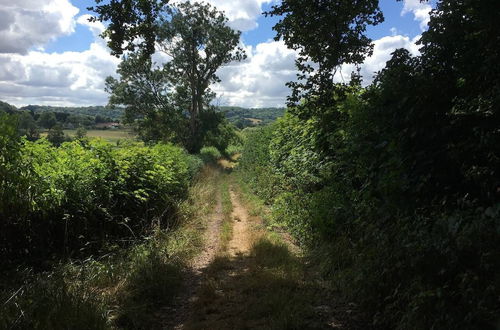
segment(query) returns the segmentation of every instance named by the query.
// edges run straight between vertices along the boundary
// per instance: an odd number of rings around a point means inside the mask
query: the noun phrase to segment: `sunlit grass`
[[[120,140],[134,139],[138,136],[130,129],[109,129],[105,130],[86,130],[86,136],[90,138],[101,138],[111,143],[115,143]],[[77,130],[63,130],[64,134],[70,137],[74,138]],[[47,136],[47,132],[43,132],[39,135],[43,136]]]

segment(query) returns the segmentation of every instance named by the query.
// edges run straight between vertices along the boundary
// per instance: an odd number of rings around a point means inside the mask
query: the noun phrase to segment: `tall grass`
[[[233,209],[229,188],[228,177],[229,176],[225,175],[225,179],[221,185],[220,192],[221,190],[222,211],[223,215],[223,219],[220,237],[220,252],[224,253],[227,249],[229,243],[232,237],[232,233],[233,223],[231,216]]]
[[[135,329],[149,329],[159,327],[164,319],[170,317],[163,312],[183,285],[183,273],[190,261],[201,251],[203,230],[206,226],[206,220],[216,203],[216,184],[219,174],[215,169],[207,167],[203,169],[189,190],[188,198],[177,205],[178,212],[175,222],[171,222],[168,228],[158,228],[145,240],[125,249],[119,246],[109,246],[106,254],[99,257],[91,257],[84,260],[62,263],[51,271],[37,274],[16,272],[4,274],[9,281],[0,281],[0,329],[110,329],[114,328]]]

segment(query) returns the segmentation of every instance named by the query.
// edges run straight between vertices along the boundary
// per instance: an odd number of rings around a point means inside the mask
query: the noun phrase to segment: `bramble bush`
[[[30,262],[49,260],[51,256],[74,256],[95,252],[107,244],[113,244],[143,237],[155,226],[167,226],[171,218],[175,216],[177,205],[184,198],[191,179],[203,163],[198,157],[189,155],[181,148],[165,144],[146,146],[135,143],[123,144],[117,148],[101,140],[84,140],[63,143],[60,147],[55,147],[44,139],[33,142],[17,137],[15,121],[4,114],[0,121],[0,181],[0,219],[0,256],[3,263],[12,265],[19,261]]]
[[[288,109],[287,114],[274,125],[248,133],[240,165],[241,175],[254,191],[272,206],[273,220],[284,225],[307,247],[325,275],[349,300],[360,303],[376,327],[406,329],[495,329],[500,313],[500,251],[500,205],[498,197],[498,154],[494,151],[500,143],[498,129],[499,117],[477,112],[467,115],[457,111],[473,99],[452,97],[453,106],[443,106],[442,88],[432,91],[425,87],[425,75],[418,72],[421,64],[404,50],[398,50],[373,84],[367,88],[341,86],[335,104],[319,113],[314,113],[313,105],[305,103],[298,109]],[[313,113],[309,118],[302,118],[309,110]]]

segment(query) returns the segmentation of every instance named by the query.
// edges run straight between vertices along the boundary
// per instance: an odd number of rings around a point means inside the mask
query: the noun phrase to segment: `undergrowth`
[[[162,320],[169,315],[161,315],[161,309],[169,304],[182,285],[183,270],[194,256],[200,251],[202,244],[202,233],[206,225],[206,219],[216,203],[216,182],[220,173],[215,168],[207,167],[201,171],[197,181],[189,188],[189,197],[178,205],[178,214],[175,222],[171,222],[168,228],[157,228],[145,241],[124,249],[118,246],[109,246],[106,254],[96,257],[62,263],[50,271],[41,273],[35,273],[28,269],[9,272],[0,283],[0,296],[2,307],[0,311],[0,328],[5,329],[150,329],[160,327]]]
[[[220,242],[219,253],[224,254],[232,237],[232,232],[233,222],[231,218],[231,214],[233,210],[233,207],[230,194],[230,185],[228,181],[228,176],[224,174],[224,178],[220,187],[221,198],[222,206],[223,219],[220,236]]]

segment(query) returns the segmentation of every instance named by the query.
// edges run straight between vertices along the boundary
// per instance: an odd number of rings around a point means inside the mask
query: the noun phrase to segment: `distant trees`
[[[43,112],[38,119],[38,124],[42,127],[48,129],[50,129],[57,124],[57,120],[55,114],[52,112]]]
[[[84,139],[87,135],[87,131],[84,127],[80,127],[76,130],[75,137],[75,138],[79,140]]]
[[[62,128],[59,124],[56,124],[49,130],[47,136],[47,140],[56,146],[60,146],[62,143],[66,141],[66,140],[63,129]]]
[[[31,105],[18,108],[7,103],[0,101],[0,114],[10,114],[15,119],[18,135],[26,137],[28,141],[35,141],[39,139],[45,130],[52,141],[58,146],[62,141],[68,141],[72,139],[68,136],[60,137],[60,131],[65,129],[72,130],[77,129],[76,133],[77,137],[84,133],[87,129],[98,128],[108,128],[106,127],[100,127],[96,124],[108,122],[116,122],[121,114],[123,114],[123,110],[115,108],[106,108],[101,106],[87,107],[58,107]]]
[[[16,107],[5,102],[1,101],[0,102],[0,115],[2,112],[11,113],[12,113],[16,111],[17,110]]]
[[[118,70],[120,78],[116,79],[111,77],[107,79],[107,90],[111,93],[110,104],[126,105],[126,120],[131,123],[136,123],[144,140],[167,140],[181,143],[191,152],[199,151],[207,133],[202,128],[213,125],[205,125],[200,121],[219,121],[220,125],[224,125],[222,116],[216,116],[210,106],[213,95],[209,88],[210,84],[219,81],[216,70],[231,61],[241,61],[245,56],[243,49],[238,47],[240,33],[227,26],[227,19],[224,14],[207,4],[185,2],[154,13],[156,17],[150,19],[155,28],[148,29],[147,33],[153,33],[158,46],[156,50],[168,57],[168,61],[164,64],[154,62],[151,57],[152,54],[149,43],[132,44],[129,48],[136,50],[126,55]],[[110,19],[115,24],[119,18],[110,7],[101,6],[94,9],[100,14],[99,19],[103,20]],[[132,30],[127,30],[122,41],[111,44],[114,53],[119,54],[123,51],[122,42],[131,42],[126,36],[131,36]],[[119,32],[112,23],[105,34],[114,35]],[[145,21],[141,19],[135,22],[137,29],[141,30]],[[128,14],[135,15],[132,8]]]
[[[26,136],[28,140],[33,141],[37,140],[40,136],[37,124],[33,117],[31,113],[26,111],[21,111],[18,116],[19,120],[19,124],[18,126],[20,133],[20,135],[24,135]]]

